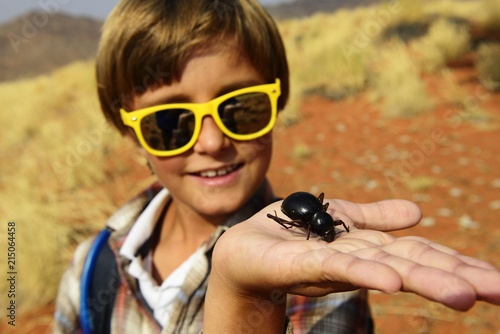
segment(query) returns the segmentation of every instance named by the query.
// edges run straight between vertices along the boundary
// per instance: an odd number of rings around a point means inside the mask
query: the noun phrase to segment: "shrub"
[[[371,97],[375,100],[382,100],[382,110],[385,116],[390,117],[412,117],[432,109],[433,103],[426,90],[424,83],[421,78],[421,72],[419,67],[411,57],[404,43],[397,41],[393,41],[390,45],[381,49],[378,59],[374,65],[374,75],[371,85]]]
[[[368,63],[372,48],[370,43],[363,47],[351,46],[352,51],[347,54],[342,46],[347,42],[352,40],[356,30],[356,21],[363,22],[357,18],[364,14],[358,11],[349,15],[341,11],[332,15],[319,14],[299,21],[292,21],[286,22],[281,25],[290,65],[292,78],[296,82],[300,82],[304,92],[315,93],[333,99],[339,99],[356,93],[366,88]]]
[[[312,153],[311,149],[308,145],[301,143],[299,143],[294,146],[290,156],[294,161],[299,162],[309,158],[310,157]]]
[[[405,183],[406,188],[413,192],[425,191],[431,188],[436,185],[436,180],[430,177],[424,176],[414,176],[416,177],[411,177],[404,180],[404,185]]]
[[[432,23],[426,36],[416,41],[412,44],[413,48],[419,55],[422,69],[428,72],[433,72],[444,67],[450,62],[458,59],[470,50],[471,40],[469,28],[463,24],[454,23],[447,19],[442,18]]]
[[[303,98],[303,90],[301,82],[297,80],[294,76],[291,76],[290,81],[290,94],[288,102],[284,110],[280,112],[278,120],[280,121],[275,128],[275,132],[280,130],[279,126],[283,126],[285,127],[290,126],[298,122],[301,118],[301,113],[300,109]]]
[[[478,71],[478,74],[481,81],[486,88],[491,91],[500,90],[500,43],[484,43],[479,46],[475,62],[475,65]]]
[[[485,15],[485,20],[484,24],[487,28],[491,30],[495,30],[500,29],[500,0],[482,0],[481,5],[484,11]]]

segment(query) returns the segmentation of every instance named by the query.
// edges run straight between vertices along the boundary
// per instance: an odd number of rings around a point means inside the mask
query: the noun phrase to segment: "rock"
[[[488,209],[495,210],[499,210],[500,208],[500,200],[496,200],[491,202],[490,202],[488,206],[490,208]]]
[[[480,224],[472,219],[469,215],[465,214],[460,217],[458,223],[462,228],[469,229],[478,229],[480,226]]]
[[[451,217],[453,215],[453,211],[449,208],[440,208],[437,210],[437,214],[442,217]]]
[[[455,197],[460,197],[463,193],[463,192],[460,188],[454,187],[449,190],[449,192],[450,196]]]
[[[500,187],[500,179],[496,179],[492,180],[490,184],[492,188],[497,189],[499,189]]]
[[[430,227],[435,225],[436,223],[436,222],[435,218],[431,217],[425,217],[420,221],[420,225],[424,227]]]

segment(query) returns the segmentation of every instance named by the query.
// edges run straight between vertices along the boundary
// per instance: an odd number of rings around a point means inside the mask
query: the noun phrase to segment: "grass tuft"
[[[369,57],[372,51],[370,47],[361,47],[357,45],[345,44],[352,40],[355,33],[353,29],[359,20],[360,12],[349,13],[342,11],[330,15],[318,14],[308,18],[284,22],[280,25],[290,64],[292,80],[300,83],[303,93],[315,93],[331,99],[340,99],[357,93],[365,88],[367,82]]]
[[[291,155],[292,160],[299,162],[309,158],[312,154],[312,150],[311,149],[308,145],[304,144],[298,144],[293,147],[293,149]]]
[[[420,69],[411,56],[404,43],[394,40],[382,48],[374,65],[375,73],[372,81],[371,90],[371,98],[375,101],[381,101],[383,114],[387,117],[413,117],[428,111],[432,109],[433,103],[429,95],[421,78],[421,74]]]
[[[500,30],[500,0],[480,0],[480,4],[483,10],[484,16],[485,17],[483,25],[484,25],[486,29],[494,31],[496,30]]]
[[[500,43],[484,43],[479,46],[475,62],[475,65],[479,73],[479,77],[481,81],[486,88],[491,91],[496,91],[500,90],[500,68],[499,64],[500,60]]]
[[[419,39],[412,43],[414,51],[420,56],[420,61],[422,69],[427,72],[434,72],[445,67],[449,63],[458,59],[470,50],[471,44],[471,39],[469,29],[466,25],[453,22],[446,18],[442,18],[432,23],[426,36]]]
[[[417,177],[412,177],[405,179],[404,183],[407,189],[413,192],[425,191],[431,188],[436,185],[436,180],[432,178],[425,176],[415,176]]]

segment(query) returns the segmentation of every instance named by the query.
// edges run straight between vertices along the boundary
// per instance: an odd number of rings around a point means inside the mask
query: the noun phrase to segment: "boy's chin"
[[[225,196],[221,194],[217,195],[213,194],[212,196],[199,196],[197,200],[195,200],[195,204],[194,206],[199,214],[203,216],[216,218],[219,217],[228,217],[241,208],[246,202],[244,198],[235,197],[234,194],[231,196]]]

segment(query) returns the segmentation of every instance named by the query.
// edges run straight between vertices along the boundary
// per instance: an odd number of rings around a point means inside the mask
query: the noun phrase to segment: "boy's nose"
[[[195,152],[213,155],[227,148],[230,144],[230,140],[219,128],[212,117],[207,116],[203,118],[202,125],[199,136],[193,148]]]

